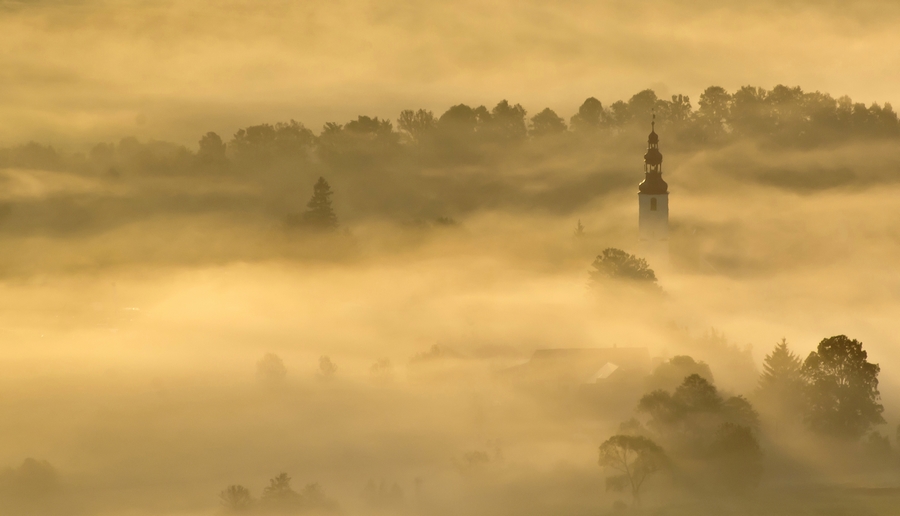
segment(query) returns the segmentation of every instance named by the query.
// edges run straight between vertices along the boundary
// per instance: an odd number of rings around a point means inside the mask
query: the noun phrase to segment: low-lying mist
[[[195,164],[196,154],[183,148],[187,170],[154,169],[154,157],[180,148],[128,140],[84,154],[6,161],[0,207],[0,323],[4,343],[0,359],[0,501],[8,514],[216,514],[233,510],[360,514],[606,514],[643,511],[650,514],[789,514],[806,513],[887,514],[897,499],[898,339],[894,330],[900,303],[899,161],[894,140],[875,139],[801,148],[745,138],[701,147],[669,147],[661,130],[671,225],[669,258],[644,254],[638,242],[636,193],[646,132],[642,127],[597,141],[547,140],[517,154],[495,149],[473,158],[451,153],[438,162],[405,157],[367,165],[357,154],[338,164],[314,153],[296,161]],[[640,496],[607,488],[608,470],[598,466],[598,447],[613,435],[664,435],[661,416],[646,408],[644,396],[658,389],[677,398],[686,376],[693,375],[725,408],[748,401],[758,413],[759,479],[733,492],[711,482],[696,458],[661,440],[674,467],[648,478]],[[885,422],[855,441],[819,435],[801,422],[769,408],[759,388],[764,361],[782,338],[802,361],[824,339],[842,334],[863,343],[869,362],[881,365],[878,388]],[[590,280],[594,258],[610,247],[647,258],[659,288]],[[338,229],[318,232],[298,223],[320,174],[330,183]],[[544,371],[538,350],[595,349],[627,357],[593,367],[593,358],[560,359]],[[708,422],[731,416],[709,411]]]

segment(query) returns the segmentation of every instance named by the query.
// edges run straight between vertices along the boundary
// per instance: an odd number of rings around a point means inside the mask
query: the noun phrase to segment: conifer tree
[[[800,371],[802,363],[799,357],[789,350],[786,339],[782,339],[775,347],[771,353],[766,355],[763,366],[763,372],[760,376],[760,382],[759,386],[760,390],[764,390],[776,388],[786,385],[790,387],[794,387],[793,383],[801,381]]]
[[[331,198],[333,194],[330,186],[324,178],[320,177],[313,187],[314,192],[311,198],[307,204],[307,210],[303,215],[303,222],[307,225],[314,228],[332,230],[337,228],[338,224],[337,218],[332,207]]]
[[[799,415],[802,408],[803,392],[805,385],[801,372],[802,360],[789,349],[786,339],[782,339],[765,358],[757,392],[760,401],[763,407],[775,413],[779,418],[790,414]]]
[[[580,219],[579,219],[576,226],[574,233],[575,238],[583,238],[585,233],[584,234],[584,229],[585,229]]]

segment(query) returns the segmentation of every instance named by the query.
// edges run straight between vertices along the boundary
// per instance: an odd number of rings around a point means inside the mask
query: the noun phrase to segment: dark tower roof
[[[655,113],[651,125],[651,132],[648,138],[648,149],[644,156],[645,179],[639,184],[639,193],[654,195],[668,194],[667,184],[661,177],[662,172],[661,168],[663,157],[658,147],[659,137],[655,131]]]

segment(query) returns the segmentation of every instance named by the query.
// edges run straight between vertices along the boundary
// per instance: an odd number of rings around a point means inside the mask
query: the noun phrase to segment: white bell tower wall
[[[668,257],[668,251],[669,227],[668,193],[660,194],[649,194],[639,193],[639,234],[641,246],[644,253],[666,258]]]

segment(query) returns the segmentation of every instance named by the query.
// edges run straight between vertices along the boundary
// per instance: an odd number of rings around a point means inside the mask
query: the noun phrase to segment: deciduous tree
[[[221,492],[219,496],[221,503],[227,510],[235,512],[240,512],[249,510],[252,506],[253,501],[250,492],[246,487],[239,485],[231,485]]]
[[[578,113],[571,117],[570,122],[573,129],[578,132],[589,132],[598,130],[606,120],[606,115],[603,107],[600,101],[592,96],[584,101],[579,108]]]
[[[549,108],[545,108],[544,110],[535,115],[531,119],[531,134],[536,137],[550,136],[565,133],[567,129],[565,121]]]
[[[655,273],[649,266],[646,260],[630,254],[620,249],[612,248],[607,248],[591,263],[594,270],[590,271],[591,282],[595,285],[607,280],[624,280],[656,286],[657,279]]]
[[[437,122],[433,112],[422,109],[417,110],[419,111],[407,110],[402,111],[398,119],[398,128],[411,140],[415,142],[420,142],[435,129]]]
[[[749,427],[739,425],[731,423],[724,423],[717,431],[711,449],[711,453],[715,466],[717,484],[733,492],[743,492],[758,486],[763,471],[762,460],[763,455],[758,442]]]
[[[875,425],[885,423],[882,416],[883,406],[879,403],[880,397],[878,386],[879,365],[870,363],[861,343],[842,334],[821,340],[816,351],[810,353],[802,367],[802,373],[808,384],[806,391],[806,421],[813,430],[826,435],[854,440],[863,436]]]
[[[630,435],[614,435],[604,442],[599,449],[599,465],[618,472],[606,479],[607,490],[620,490],[629,488],[635,502],[639,504],[641,488],[649,477],[664,468],[666,464],[666,457],[661,447],[646,437]]]

